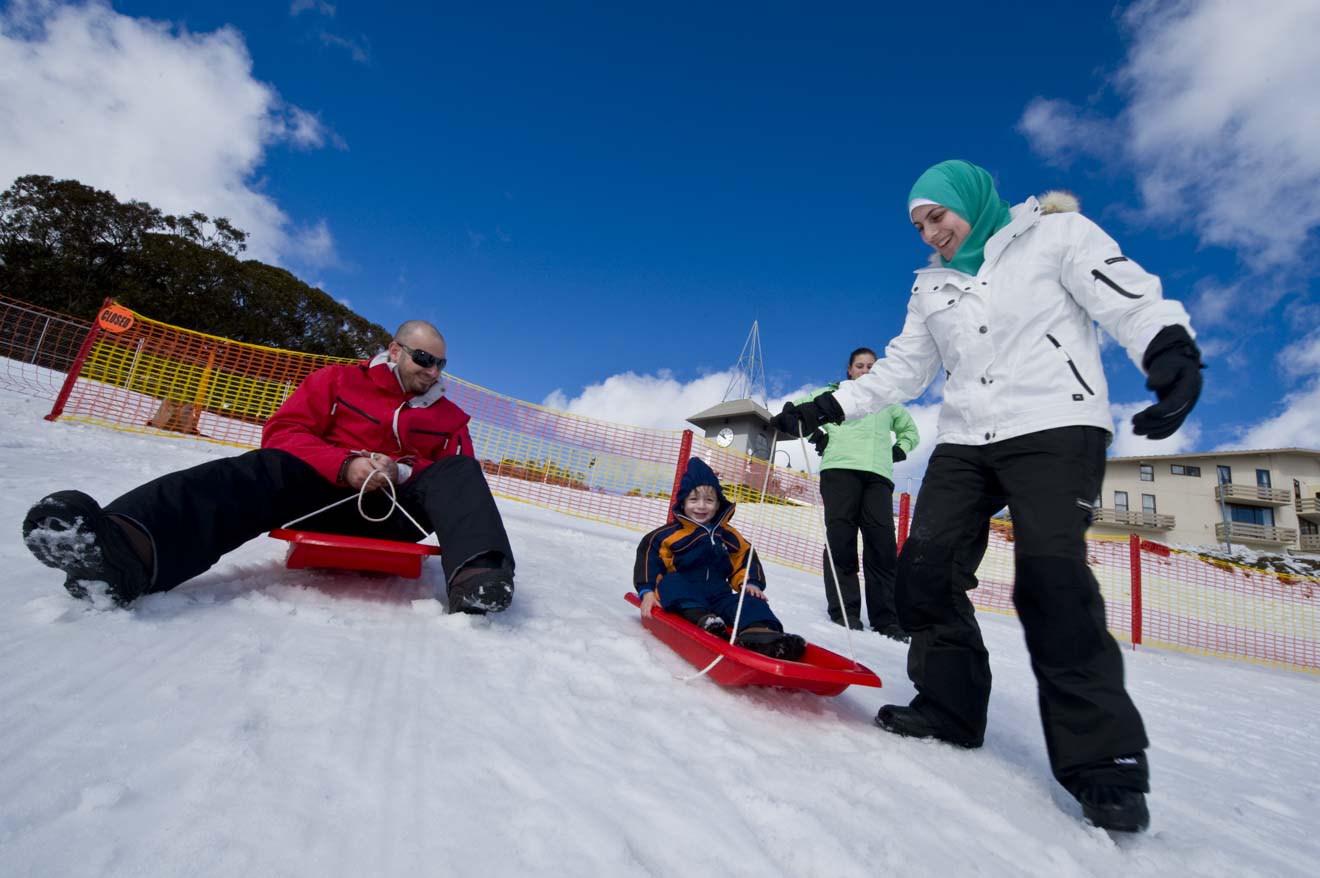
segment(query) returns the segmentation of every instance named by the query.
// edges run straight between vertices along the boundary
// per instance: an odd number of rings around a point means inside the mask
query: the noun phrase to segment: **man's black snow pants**
[[[213,461],[162,476],[131,491],[107,505],[104,511],[131,519],[151,536],[155,553],[155,577],[152,591],[165,591],[209,569],[224,555],[247,541],[342,498],[357,494],[355,489],[331,484],[308,464],[289,453],[271,448]],[[500,553],[512,568],[513,557],[501,518],[478,461],[465,455],[440,459],[397,490],[399,503],[424,527],[435,532],[442,548],[442,563],[448,582],[467,561],[490,552]],[[358,512],[356,499],[295,525],[298,529],[417,542],[423,535],[397,508],[383,523],[367,522]],[[390,509],[389,497],[380,490],[367,493],[363,507],[376,519]]]
[[[988,655],[965,588],[976,583],[956,571],[975,569],[984,550],[988,519],[1006,505],[1012,517],[1015,555],[1014,601],[1038,685],[1039,708],[1051,766],[1056,779],[1071,790],[1078,782],[1106,782],[1147,790],[1146,736],[1141,718],[1125,689],[1121,651],[1108,631],[1100,589],[1086,562],[1085,534],[1102,481],[1107,432],[1095,427],[1074,426],[1047,430],[983,446],[941,444],[933,451],[919,495],[909,536],[899,559],[896,594],[900,622],[912,636],[907,669],[918,693],[912,705],[960,742],[979,745],[984,735],[991,682]]]
[[[867,471],[829,468],[820,472],[820,490],[825,512],[829,552],[824,554],[823,569],[829,617],[836,622],[860,619],[862,596],[858,574],[857,536],[860,528],[863,544],[862,555],[867,613],[872,627],[879,630],[898,624],[894,603],[896,543],[892,506],[894,484],[885,477]],[[830,554],[838,571],[844,606],[839,607],[839,597],[831,573]]]

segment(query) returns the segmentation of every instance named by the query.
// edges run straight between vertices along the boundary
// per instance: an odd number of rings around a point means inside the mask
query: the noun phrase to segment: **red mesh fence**
[[[0,295],[0,388],[31,396],[55,399],[90,327],[89,322]]]
[[[817,478],[786,470],[765,463],[679,431],[657,431],[575,416],[517,400],[447,376],[448,396],[470,414],[474,445],[496,495],[644,532],[666,521],[675,478],[689,453],[700,456],[718,473],[728,495],[740,504],[734,521],[764,559],[820,574],[824,539]],[[57,400],[52,413],[119,429],[189,436],[241,447],[256,447],[262,423],[309,372],[334,359],[248,345],[172,327],[126,311],[107,322],[116,331],[0,297],[0,388]],[[1320,671],[1320,611],[1316,607],[1318,579],[1246,569],[1120,537],[1088,540],[1088,559],[1104,594],[1111,631],[1127,641]],[[982,610],[1012,613],[1013,533],[1010,523],[996,521],[971,599]]]

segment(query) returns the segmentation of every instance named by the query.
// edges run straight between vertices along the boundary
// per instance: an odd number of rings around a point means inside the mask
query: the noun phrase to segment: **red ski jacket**
[[[468,428],[469,416],[444,396],[443,381],[438,381],[425,395],[406,394],[383,353],[368,363],[326,366],[309,375],[264,424],[261,447],[285,450],[313,466],[326,479],[337,484],[346,461],[358,453],[379,452],[412,467],[411,479],[440,458],[460,454],[475,457]]]

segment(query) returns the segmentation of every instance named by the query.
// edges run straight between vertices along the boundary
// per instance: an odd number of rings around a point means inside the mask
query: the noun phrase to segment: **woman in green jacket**
[[[823,564],[828,613],[834,623],[864,630],[861,618],[862,597],[858,574],[857,534],[862,533],[866,607],[871,628],[893,639],[905,642],[909,639],[898,622],[893,599],[897,550],[892,508],[894,484],[892,478],[893,463],[904,459],[920,442],[915,422],[901,405],[891,405],[860,419],[824,425],[810,437],[821,457],[820,488],[826,519],[826,537],[831,551],[824,553]],[[851,352],[846,373],[850,381],[867,373],[877,360],[875,351],[864,347]],[[830,573],[832,553],[844,603],[839,606],[839,592]],[[798,403],[838,388],[837,382]]]

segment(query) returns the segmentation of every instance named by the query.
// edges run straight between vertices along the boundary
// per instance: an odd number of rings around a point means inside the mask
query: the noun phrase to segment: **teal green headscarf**
[[[913,185],[908,198],[909,208],[914,199],[924,199],[951,209],[970,224],[971,231],[951,260],[940,259],[944,266],[975,275],[984,262],[984,246],[991,236],[1008,224],[1011,218],[1009,204],[999,196],[989,173],[982,168],[964,160],[948,160],[934,165],[922,174]]]

